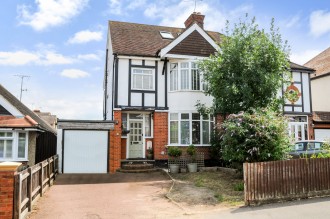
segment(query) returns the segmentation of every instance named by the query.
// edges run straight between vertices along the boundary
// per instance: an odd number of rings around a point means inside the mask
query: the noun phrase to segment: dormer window
[[[171,32],[164,31],[160,31],[160,33],[163,39],[174,39],[174,38]]]

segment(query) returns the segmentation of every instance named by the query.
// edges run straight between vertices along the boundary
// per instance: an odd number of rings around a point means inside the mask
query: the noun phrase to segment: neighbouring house
[[[34,110],[32,111],[45,121],[53,128],[56,129],[57,127],[57,116],[55,115],[53,115],[49,112],[42,112],[39,110]]]
[[[51,156],[56,154],[56,130],[27,107],[0,84],[0,162],[9,161],[17,161],[31,166]]]
[[[315,73],[311,75],[312,104],[313,106],[313,125],[315,137],[316,140],[330,140],[330,103],[329,99],[330,91],[330,47],[329,47],[306,63],[304,66],[315,69]]]
[[[104,120],[113,120],[118,121],[120,134],[114,137],[118,138],[115,152],[111,153],[117,160],[133,158],[146,158],[146,150],[152,147],[155,160],[167,160],[167,146],[178,146],[184,148],[193,143],[199,152],[204,152],[207,159],[210,142],[210,136],[215,122],[221,122],[221,117],[214,118],[213,115],[201,116],[197,111],[195,106],[198,101],[210,106],[213,98],[202,93],[204,88],[203,75],[198,71],[197,61],[208,57],[219,49],[223,35],[217,32],[204,30],[204,15],[193,12],[185,22],[185,28],[159,26],[113,21],[109,21],[106,54],[106,62],[104,82]],[[314,70],[291,62],[292,81],[289,86],[284,86],[281,94],[290,93],[283,108],[284,114],[290,117],[290,133],[297,139],[313,139],[311,122],[312,116],[312,109],[310,95],[310,74]],[[119,168],[120,163],[113,168]]]

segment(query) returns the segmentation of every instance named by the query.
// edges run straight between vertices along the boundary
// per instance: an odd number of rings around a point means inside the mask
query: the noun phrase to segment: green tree
[[[272,20],[270,29],[268,33],[257,25],[254,17],[250,22],[248,16],[245,22],[240,21],[231,31],[227,21],[226,35],[220,45],[220,50],[209,58],[200,62],[199,66],[204,75],[204,79],[208,86],[206,94],[213,96],[213,110],[217,113],[225,114],[236,113],[254,108],[261,108],[268,107],[275,103],[278,109],[278,102],[277,95],[281,88],[289,68],[288,56],[289,50],[287,43],[283,41],[279,32],[274,26],[274,20]],[[197,107],[202,113],[206,111],[205,106],[198,102]]]

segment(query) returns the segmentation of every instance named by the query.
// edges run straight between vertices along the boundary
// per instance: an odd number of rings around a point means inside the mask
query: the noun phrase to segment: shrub
[[[174,157],[176,158],[181,156],[182,154],[182,150],[180,148],[176,147],[169,147],[168,150],[168,154],[170,157]]]
[[[220,139],[221,150],[223,159],[235,163],[241,164],[245,162],[250,162],[269,161],[285,159],[289,148],[289,137],[287,131],[288,124],[285,117],[269,110],[264,109],[249,113],[231,114],[221,126],[219,141]]]

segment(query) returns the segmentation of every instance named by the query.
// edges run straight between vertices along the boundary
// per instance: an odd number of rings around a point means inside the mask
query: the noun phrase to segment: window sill
[[[2,158],[1,157],[0,162],[28,162],[29,160],[25,158],[15,159],[10,158],[12,159],[6,159]]]
[[[186,92],[190,92],[197,93],[195,92],[204,93],[204,90],[178,90],[176,91],[168,91],[168,93],[177,93]]]
[[[175,146],[180,147],[187,147],[192,144],[169,144],[165,146],[171,147]],[[194,144],[194,146],[199,147],[204,147],[202,146],[208,147],[212,145],[210,144]]]

